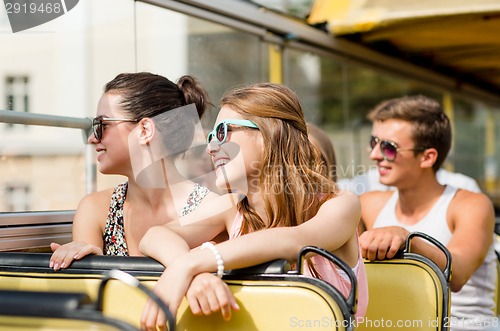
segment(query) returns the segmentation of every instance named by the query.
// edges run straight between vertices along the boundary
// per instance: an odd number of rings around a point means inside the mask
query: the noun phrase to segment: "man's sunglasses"
[[[103,128],[106,122],[138,122],[137,120],[120,118],[109,118],[100,116],[95,118],[92,121],[92,128],[95,139],[100,142],[102,138],[103,130]]]
[[[402,149],[400,149],[394,141],[381,140],[374,136],[370,136],[370,147],[372,152],[379,142],[380,144],[380,149],[381,153],[385,160],[392,162],[394,161],[396,157],[398,152],[403,151],[423,151],[427,149],[425,148]]]
[[[248,120],[235,120],[227,119],[229,120],[224,120],[218,123],[215,127],[207,136],[207,142],[209,145],[213,138],[215,138],[217,143],[220,145],[224,143],[227,139],[228,126],[237,126],[258,129],[258,126],[254,123]]]

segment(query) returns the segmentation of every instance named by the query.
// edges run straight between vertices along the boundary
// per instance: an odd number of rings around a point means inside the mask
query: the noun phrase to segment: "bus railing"
[[[72,222],[75,211],[45,211],[43,212],[29,212],[7,213],[0,213],[0,251],[35,250],[47,251],[51,242],[62,244],[69,242],[72,238]]]
[[[57,127],[61,127],[81,129],[86,132],[90,130],[92,121],[88,118],[79,118],[55,115],[29,113],[6,110],[0,110],[0,122],[7,123],[16,124],[33,125]]]

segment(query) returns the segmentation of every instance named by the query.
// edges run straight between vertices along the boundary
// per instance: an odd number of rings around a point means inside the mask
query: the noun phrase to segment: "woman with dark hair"
[[[93,131],[87,142],[95,146],[99,171],[104,174],[124,175],[128,180],[116,187],[89,194],[82,199],[78,206],[73,223],[73,241],[62,246],[56,243],[50,244],[53,251],[49,266],[55,270],[68,267],[74,259],[80,259],[88,254],[105,255],[142,255],[139,249],[139,242],[148,229],[185,215],[216,195],[204,187],[182,177],[174,165],[175,158],[190,148],[200,118],[209,104],[207,94],[194,77],[182,76],[176,84],[162,76],[146,72],[120,74],[106,84],[97,108],[97,115],[92,124]]]

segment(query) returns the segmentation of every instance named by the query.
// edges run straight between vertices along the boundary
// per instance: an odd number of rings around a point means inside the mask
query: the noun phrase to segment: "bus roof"
[[[486,92],[499,95],[500,88],[500,2],[496,0],[469,0],[465,1],[447,0],[428,0],[412,1],[388,0],[366,1],[338,0],[316,0],[308,18],[308,24],[327,23],[327,29],[336,38],[347,39],[387,55],[396,57],[454,78],[458,88],[463,84],[471,84]]]

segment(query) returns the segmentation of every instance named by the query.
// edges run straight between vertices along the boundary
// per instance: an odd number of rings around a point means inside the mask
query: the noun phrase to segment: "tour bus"
[[[363,3],[350,0],[65,0],[48,2],[6,1],[0,12],[0,95],[0,286],[2,303],[0,323],[10,329],[37,329],[54,316],[73,320],[67,325],[47,322],[47,329],[82,328],[99,324],[104,329],[138,328],[136,317],[147,297],[156,299],[149,289],[164,267],[149,258],[113,258],[90,256],[75,263],[75,267],[56,274],[47,267],[51,242],[65,243],[71,241],[72,218],[79,200],[87,194],[122,183],[124,178],[97,173],[95,149],[86,143],[103,85],[120,73],[146,71],[163,75],[174,81],[186,74],[194,75],[206,87],[214,107],[200,121],[206,131],[213,126],[220,97],[231,87],[266,81],[285,84],[299,94],[307,121],[324,129],[332,140],[337,158],[336,177],[345,181],[368,172],[373,165],[367,152],[371,126],[365,115],[380,101],[405,95],[423,94],[439,100],[451,120],[454,134],[452,148],[443,168],[472,177],[496,205],[500,207],[500,150],[497,126],[500,122],[500,62],[498,40],[500,5],[492,0],[471,1],[458,4],[443,0],[427,1],[409,6],[395,0]],[[409,272],[416,281],[427,280],[432,299],[425,317],[414,315],[416,309],[404,309],[412,299],[392,298],[386,289],[370,289],[373,305],[364,321],[355,321],[356,291],[346,298],[326,283],[303,276],[299,270],[291,270],[287,261],[275,261],[253,268],[229,272],[223,276],[248,309],[229,325],[214,316],[204,319],[181,310],[169,328],[186,329],[242,330],[335,329],[342,330],[383,328],[448,330],[450,269],[440,270],[429,260],[407,250],[392,263],[373,262],[373,283],[385,281],[385,286],[396,286],[397,281],[387,275],[416,267],[424,273]],[[306,247],[299,260],[308,252],[324,254],[341,266],[343,261],[317,247]],[[117,283],[135,285],[145,297],[137,297]],[[38,300],[49,312],[41,313],[38,304],[32,309],[25,308]],[[382,300],[399,300],[390,312]],[[416,300],[423,300],[422,288],[412,290]],[[440,247],[446,253],[446,249],[429,237],[416,233]],[[14,312],[17,301],[26,315]],[[362,193],[365,187],[351,187],[355,193]],[[26,322],[31,313],[36,322]]]

